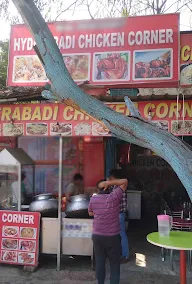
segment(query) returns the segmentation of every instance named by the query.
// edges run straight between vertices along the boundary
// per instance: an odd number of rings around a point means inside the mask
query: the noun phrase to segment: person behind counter
[[[90,202],[88,210],[90,216],[94,216],[93,225],[93,233],[92,237],[94,248],[96,264],[96,277],[99,284],[104,284],[105,280],[105,266],[106,258],[108,258],[110,262],[110,284],[119,284],[120,278],[120,269],[121,247],[120,229],[119,212],[120,204],[123,196],[123,192],[127,189],[127,185],[128,183],[127,179],[117,179],[119,180],[105,181],[99,182],[98,186],[99,190],[98,194],[92,196]],[[108,191],[111,186],[117,186],[112,192]]]
[[[12,206],[15,206],[17,209],[18,203],[18,194],[19,186],[18,181],[16,181],[11,184],[12,198]],[[25,198],[26,190],[25,186],[24,181],[26,177],[26,175],[23,171],[21,174],[21,203],[23,203]]]
[[[78,173],[74,175],[73,180],[68,186],[66,190],[66,191],[65,195],[67,200],[70,201],[70,197],[75,195],[82,194],[83,192],[83,176],[80,174]]]

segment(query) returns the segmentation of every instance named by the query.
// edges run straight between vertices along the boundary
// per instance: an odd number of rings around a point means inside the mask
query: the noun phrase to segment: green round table
[[[158,232],[154,232],[148,235],[147,237],[147,241],[152,244],[158,246],[162,248],[171,249],[180,251],[180,283],[182,284],[186,284],[186,255],[185,251],[189,251],[192,250],[192,232],[176,231],[171,231],[169,236],[160,236]]]

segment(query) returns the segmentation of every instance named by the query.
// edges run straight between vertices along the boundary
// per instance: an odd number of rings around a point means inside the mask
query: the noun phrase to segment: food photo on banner
[[[192,33],[190,32],[181,32],[180,39],[181,50],[180,61],[180,82],[181,86],[188,86],[192,85]]]
[[[88,20],[64,22],[59,22],[47,23],[55,39],[62,54],[66,66],[74,81],[79,82],[88,80],[91,84],[100,85],[98,84],[112,85],[116,84],[133,85],[147,85],[164,82],[168,86],[177,87],[179,79],[178,68],[179,64],[178,60],[179,56],[179,14],[170,14],[166,15],[160,15],[106,19]],[[34,41],[25,25],[13,25],[11,29],[10,47],[9,54],[8,81],[8,86],[38,86],[43,85],[48,81],[44,69],[33,48]]]

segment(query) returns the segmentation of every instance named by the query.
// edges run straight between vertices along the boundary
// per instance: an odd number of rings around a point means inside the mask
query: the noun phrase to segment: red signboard
[[[39,239],[40,217],[40,213],[25,212],[9,211],[4,211],[0,210],[0,239],[1,243],[0,256],[0,261],[1,263],[21,265],[28,266],[38,266],[39,246]]]
[[[180,67],[180,84],[183,86],[188,86],[192,85],[192,33],[188,33],[190,32],[182,34],[181,35],[181,40],[180,38],[181,46],[181,54],[180,58],[181,62]]]
[[[160,15],[133,17],[127,17],[112,19],[105,19],[49,23],[48,25],[54,37],[63,56],[64,61],[74,81],[78,82],[87,80],[96,85],[108,85],[112,86],[119,85],[138,86],[145,85],[154,87],[163,82],[167,86],[177,86],[178,82],[179,52],[179,14]],[[42,66],[33,48],[34,42],[29,31],[24,25],[14,25],[11,30],[8,77],[8,85],[13,86],[38,86],[43,85],[47,82],[47,78]]]
[[[0,113],[0,136],[18,136],[22,135],[29,136],[54,136],[58,135],[67,136],[109,136],[109,130],[92,118],[71,106],[69,106],[62,104],[28,104],[2,105]],[[183,101],[176,102],[177,101],[165,101],[139,102],[135,103],[144,119],[150,119],[155,123],[176,135],[192,135],[192,100],[185,100],[183,107]],[[129,115],[129,111],[124,103],[107,103],[107,105],[116,111],[125,115]]]

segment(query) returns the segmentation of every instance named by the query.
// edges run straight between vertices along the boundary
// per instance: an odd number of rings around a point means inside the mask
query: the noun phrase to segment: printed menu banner
[[[1,263],[21,265],[28,266],[38,266],[39,248],[39,239],[40,217],[40,213],[36,212],[36,213],[28,212],[8,211],[0,211],[0,239],[1,243],[0,258]]]
[[[179,14],[158,15],[133,17],[125,17],[113,19],[104,19],[49,23],[48,25],[54,37],[61,52],[68,71],[75,82],[90,81],[90,83],[97,85],[137,85],[147,84],[155,87],[159,83],[164,82],[164,86],[177,86],[179,77],[178,71],[179,63]],[[13,25],[11,31],[8,76],[8,86],[37,86],[44,85],[47,81],[46,73],[33,48],[34,44],[34,40],[25,25]]]
[[[181,45],[180,65],[180,84],[183,86],[187,86],[192,85],[192,33],[185,33],[183,34],[181,33],[180,43]]]
[[[97,121],[71,106],[67,106],[63,104],[38,104],[2,105],[0,113],[0,135],[3,136],[52,136],[60,135],[65,136],[110,136],[109,130]],[[142,102],[135,103],[144,119],[150,119],[153,123],[166,130],[171,132],[175,135],[192,135],[192,100],[185,100],[184,105],[182,100],[178,102],[171,100],[173,101],[164,101]],[[107,103],[108,106],[116,111],[125,115],[129,115],[129,111],[124,103]]]

